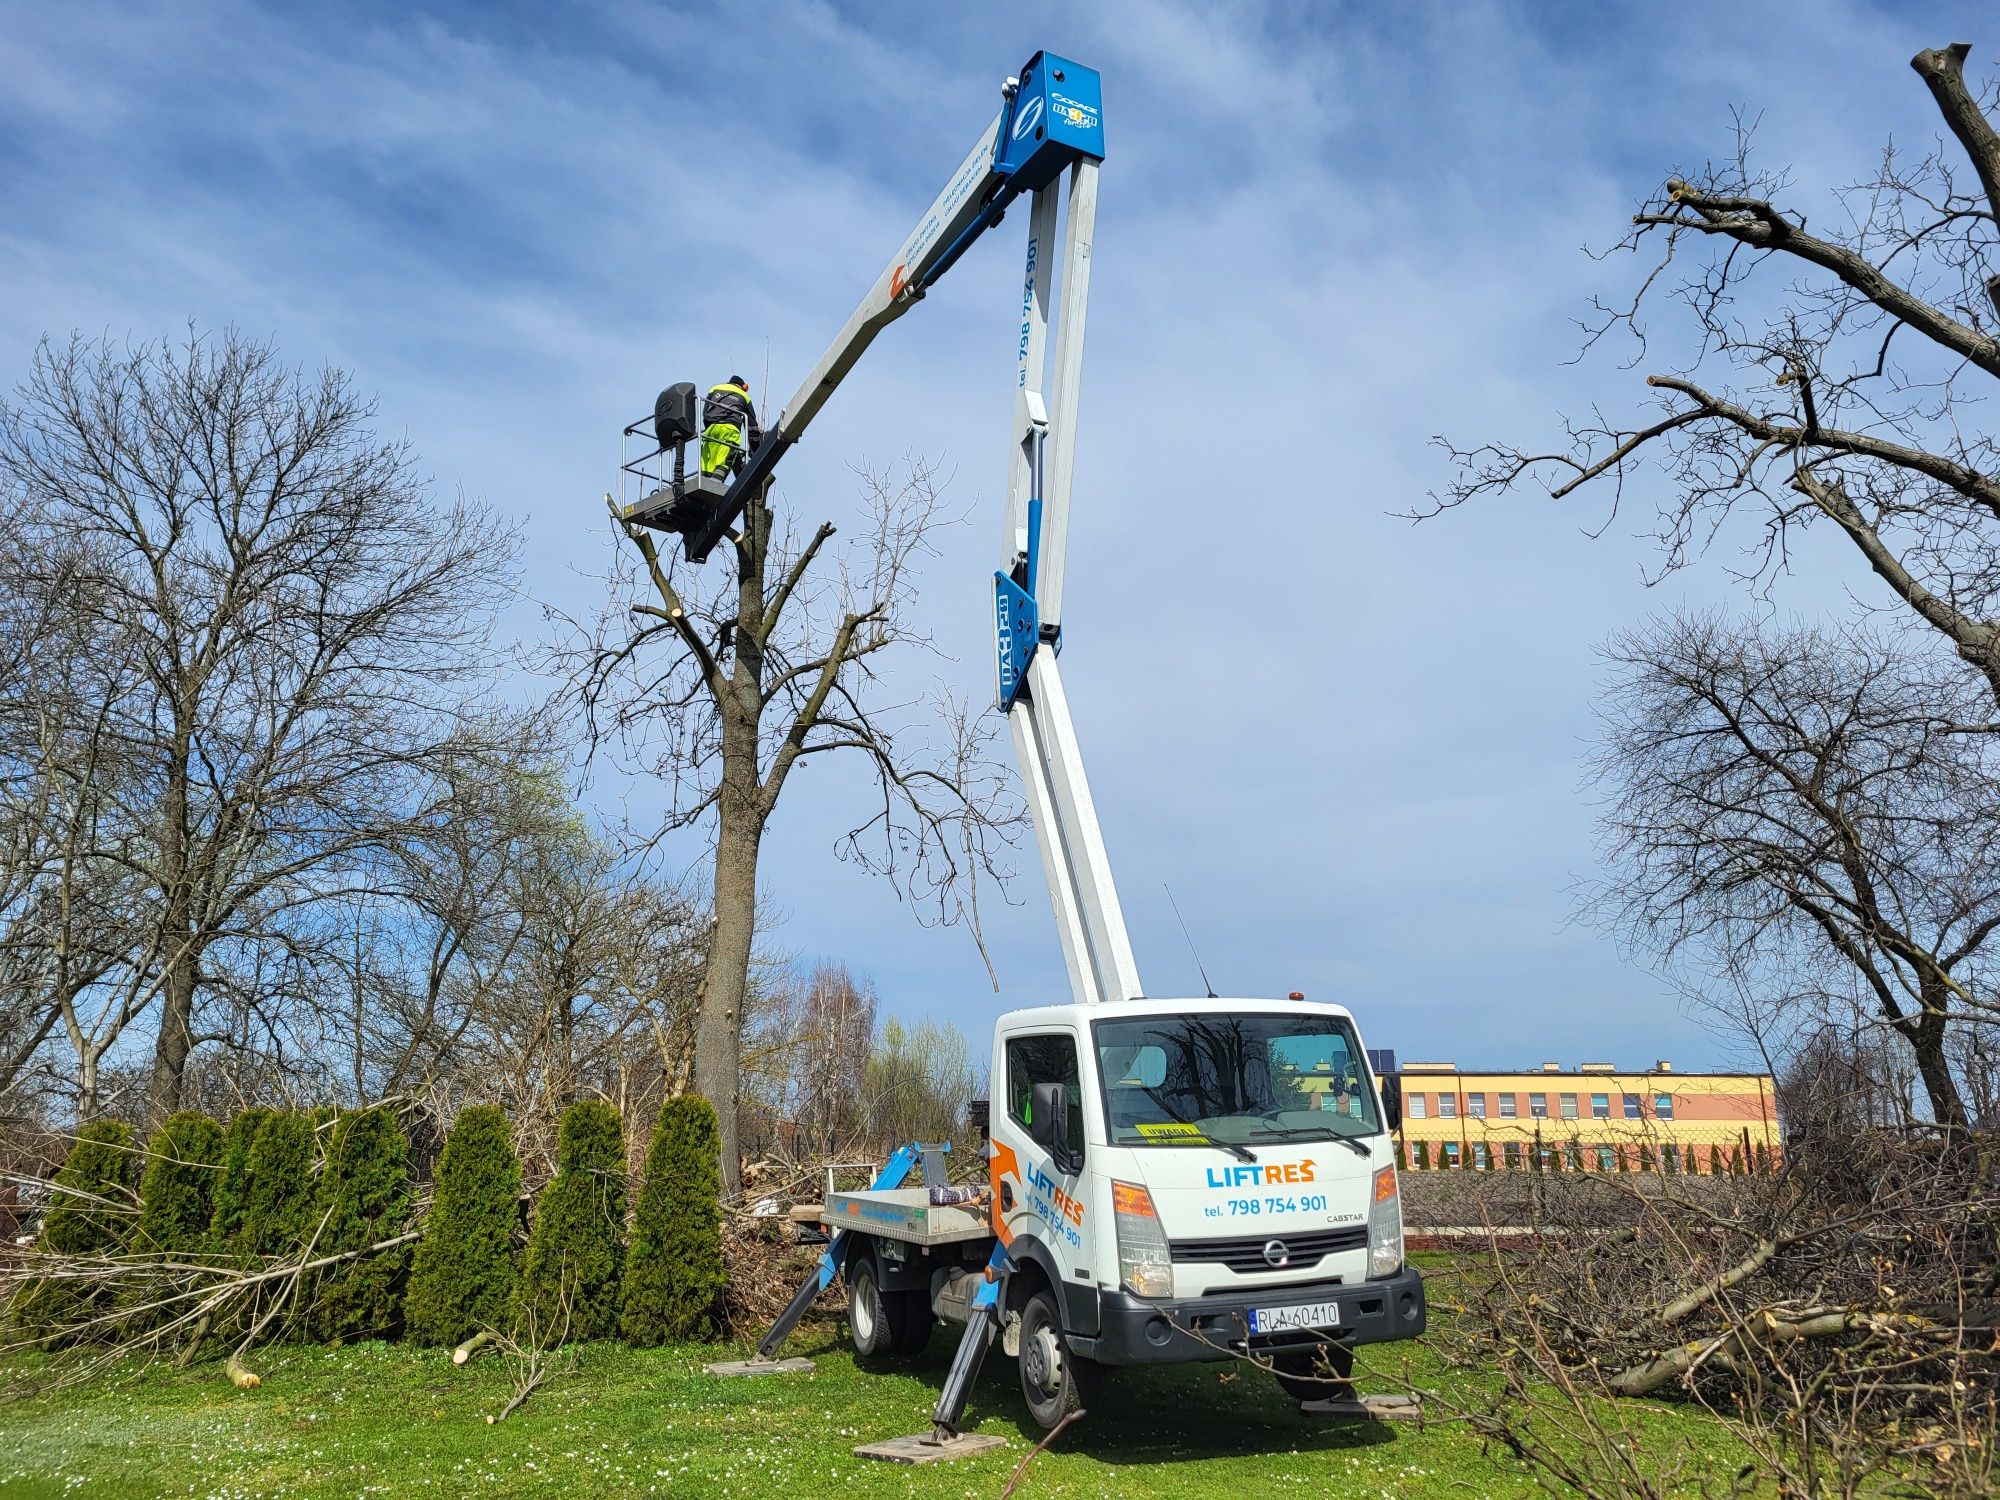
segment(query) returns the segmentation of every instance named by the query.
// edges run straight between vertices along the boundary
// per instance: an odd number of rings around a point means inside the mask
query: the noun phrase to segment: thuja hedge
[[[517,1277],[516,1233],[520,1220],[521,1171],[504,1114],[496,1105],[477,1105],[461,1111],[447,1139],[437,1166],[433,1203],[414,1257],[405,1303],[406,1332],[416,1342],[433,1345],[454,1345],[484,1329],[504,1329],[511,1311]]]
[[[38,1244],[46,1253],[76,1255],[124,1251],[250,1270],[290,1260],[345,1256],[302,1277],[270,1334],[330,1341],[403,1333],[423,1344],[453,1344],[485,1329],[543,1342],[623,1336],[639,1345],[713,1336],[725,1281],[721,1257],[717,1120],[705,1099],[667,1100],[656,1123],[627,1250],[626,1160],[620,1115],[600,1100],[574,1103],[560,1123],[556,1174],[536,1201],[525,1256],[519,1252],[523,1179],[506,1117],[493,1105],[467,1107],[454,1125],[439,1161],[428,1216],[418,1225],[406,1137],[392,1110],[244,1111],[225,1127],[198,1113],[175,1114],[141,1151],[130,1126],[102,1120],[84,1128],[57,1178]],[[15,1330],[52,1341],[91,1327],[127,1326],[106,1289],[46,1280],[29,1284],[6,1311]],[[241,1322],[271,1308],[261,1297],[231,1320]],[[419,1232],[414,1243],[369,1248]]]

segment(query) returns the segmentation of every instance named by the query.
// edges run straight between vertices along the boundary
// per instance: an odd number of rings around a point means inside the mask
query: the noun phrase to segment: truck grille
[[[1178,1263],[1219,1264],[1242,1274],[1267,1274],[1275,1270],[1316,1265],[1325,1255],[1362,1248],[1368,1243],[1365,1224],[1319,1231],[1178,1242],[1171,1245],[1172,1260]],[[1274,1266],[1265,1258],[1265,1246],[1275,1240],[1282,1241],[1288,1257],[1283,1266]]]

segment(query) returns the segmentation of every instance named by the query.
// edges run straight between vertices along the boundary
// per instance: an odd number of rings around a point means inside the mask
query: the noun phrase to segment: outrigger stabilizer
[[[993,1339],[1002,1329],[1006,1278],[1013,1265],[1004,1245],[997,1241],[967,1307],[965,1329],[935,1407],[931,1432],[856,1447],[856,1455],[913,1463],[929,1462],[1003,1445],[998,1436],[963,1433],[960,1426],[967,1401]],[[824,1248],[815,1266],[759,1342],[753,1359],[707,1365],[707,1373],[724,1376],[744,1376],[811,1371],[814,1362],[804,1358],[779,1359],[778,1352],[810,1306],[846,1268],[849,1231],[867,1226],[844,1224],[841,1209],[860,1214],[870,1207],[859,1194],[836,1206],[831,1194],[823,1210]],[[912,1143],[897,1149],[867,1188],[869,1194],[902,1188],[914,1171],[921,1170],[925,1193],[948,1185],[944,1159],[951,1145]]]

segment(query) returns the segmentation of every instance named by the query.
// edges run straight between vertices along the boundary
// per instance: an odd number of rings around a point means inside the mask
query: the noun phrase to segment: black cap
[[[748,386],[747,380],[740,375],[730,375],[728,383],[734,385],[741,387],[747,392]]]

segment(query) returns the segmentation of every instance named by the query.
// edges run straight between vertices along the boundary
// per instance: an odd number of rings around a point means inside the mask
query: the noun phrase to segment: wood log
[[[261,1377],[242,1363],[241,1350],[232,1350],[225,1363],[225,1370],[231,1382],[236,1388],[245,1390],[254,1389],[261,1385]]]
[[[462,1366],[481,1349],[494,1342],[495,1336],[491,1330],[481,1330],[454,1348],[451,1355],[454,1366]]]

